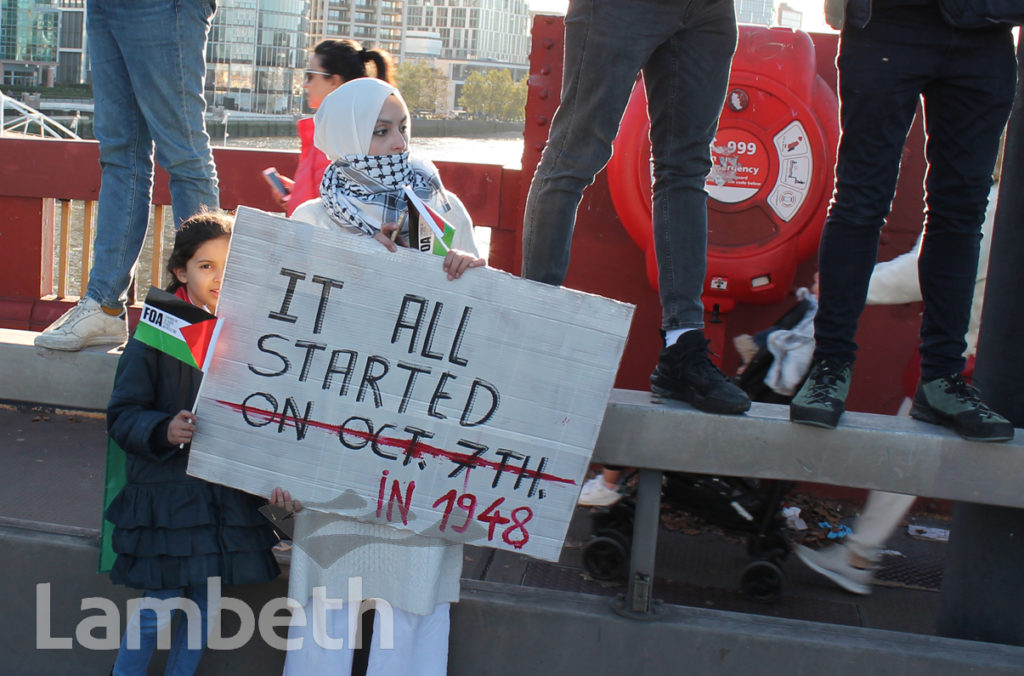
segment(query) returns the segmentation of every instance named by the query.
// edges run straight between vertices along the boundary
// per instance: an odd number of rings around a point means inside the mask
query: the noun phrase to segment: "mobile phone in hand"
[[[268,167],[262,172],[265,179],[269,184],[284,195],[288,195],[290,192],[283,183],[278,172],[275,167]]]

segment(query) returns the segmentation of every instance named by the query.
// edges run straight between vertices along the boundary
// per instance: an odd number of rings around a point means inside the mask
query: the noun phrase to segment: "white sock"
[[[666,346],[674,345],[683,334],[690,331],[697,330],[695,327],[689,327],[691,328],[674,329],[666,330],[665,341]]]

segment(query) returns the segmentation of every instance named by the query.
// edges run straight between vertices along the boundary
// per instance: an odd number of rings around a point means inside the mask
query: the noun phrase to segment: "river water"
[[[426,137],[414,138],[411,143],[412,151],[433,161],[499,164],[507,168],[520,169],[524,140],[519,132],[511,132],[505,135],[490,137]],[[78,295],[81,283],[81,243],[84,214],[83,203],[76,202],[69,205],[72,210],[69,259],[69,295]],[[234,137],[228,136],[227,147],[285,150],[298,150],[300,143],[298,137]],[[139,261],[137,272],[139,296],[144,296],[149,284],[151,273],[151,245],[148,238]],[[168,254],[173,244],[173,218],[169,207],[165,216],[164,251]],[[478,234],[479,243],[485,250],[489,242],[488,233],[482,229]],[[213,138],[214,146],[224,146],[223,138]],[[54,276],[59,275],[57,259],[55,255],[54,266]],[[60,223],[60,207],[58,207],[57,223]]]
[[[523,150],[523,139],[520,132],[511,132],[506,135],[490,137],[414,137],[411,142],[411,151],[423,157],[435,161],[499,164],[507,168],[520,169]],[[298,150],[300,145],[298,137],[267,137],[237,138],[228,136],[227,147],[241,147],[267,149]],[[215,145],[223,145],[223,139],[213,139]]]

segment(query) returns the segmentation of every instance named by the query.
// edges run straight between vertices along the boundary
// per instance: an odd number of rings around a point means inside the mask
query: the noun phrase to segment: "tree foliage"
[[[403,97],[411,111],[435,114],[447,112],[446,107],[450,79],[440,71],[423,62],[404,61],[396,66],[396,80]]]
[[[475,71],[465,80],[459,100],[459,105],[472,115],[500,121],[523,121],[527,92],[527,81],[525,77],[518,83],[513,81],[510,72],[504,69],[493,69],[485,71]]]

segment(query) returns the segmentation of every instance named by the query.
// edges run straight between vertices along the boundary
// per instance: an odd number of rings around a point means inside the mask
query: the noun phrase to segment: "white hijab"
[[[323,205],[333,220],[341,225],[355,227],[371,236],[378,232],[382,223],[399,221],[401,213],[408,209],[402,186],[409,186],[421,198],[443,214],[451,210],[437,171],[431,162],[410,160],[408,152],[394,155],[368,155],[369,148],[381,109],[389,96],[394,96],[404,105],[399,90],[377,78],[358,78],[345,83],[326,96],[315,116],[314,143],[331,161],[321,181],[320,192]],[[401,235],[409,242],[408,224],[404,222]]]
[[[315,130],[314,143],[332,162],[348,155],[367,155],[374,129],[382,107],[387,98],[393,95],[405,104],[398,90],[384,81],[374,78],[357,78],[345,83],[325,97],[314,117]]]

